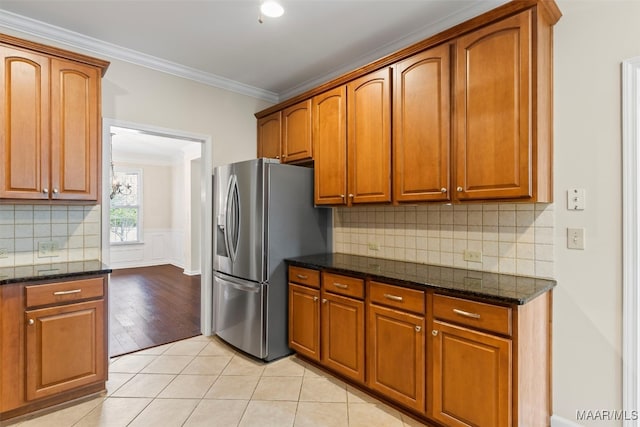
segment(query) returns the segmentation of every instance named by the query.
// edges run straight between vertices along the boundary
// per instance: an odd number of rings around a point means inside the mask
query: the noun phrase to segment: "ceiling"
[[[160,164],[171,165],[182,161],[186,158],[197,158],[201,156],[201,143],[159,135],[124,127],[110,126],[111,138],[111,157],[114,162],[119,163]]]
[[[258,22],[260,0],[0,0],[0,31],[5,27],[92,52],[99,56],[129,61],[241,93],[258,97],[275,103],[293,96],[495,7],[507,0],[281,0],[286,12],[281,18],[264,18],[262,23]]]

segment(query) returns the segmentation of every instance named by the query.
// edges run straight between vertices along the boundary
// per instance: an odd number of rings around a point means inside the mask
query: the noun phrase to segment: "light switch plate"
[[[586,202],[585,197],[585,189],[575,188],[571,188],[567,190],[567,209],[574,211],[580,211],[585,209]]]
[[[585,246],[585,232],[584,228],[567,228],[567,248],[572,249],[584,250]]]

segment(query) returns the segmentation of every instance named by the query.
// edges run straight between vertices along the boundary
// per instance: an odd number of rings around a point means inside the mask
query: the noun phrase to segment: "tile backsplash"
[[[494,272],[549,278],[554,278],[554,206],[550,204],[479,204],[475,205],[433,205],[336,208],[334,212],[334,251],[344,253]],[[464,250],[481,252],[481,262],[465,261]]]
[[[0,267],[10,267],[34,264],[45,264],[72,261],[97,260],[101,259],[101,209],[100,205],[88,206],[77,206],[21,205],[0,205]]]

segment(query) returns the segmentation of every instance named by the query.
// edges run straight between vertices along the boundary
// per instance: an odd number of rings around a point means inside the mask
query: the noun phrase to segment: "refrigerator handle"
[[[226,202],[225,228],[224,226],[225,243],[227,250],[232,262],[235,262],[239,238],[239,233],[240,209],[237,178],[237,175],[232,175],[229,184]]]

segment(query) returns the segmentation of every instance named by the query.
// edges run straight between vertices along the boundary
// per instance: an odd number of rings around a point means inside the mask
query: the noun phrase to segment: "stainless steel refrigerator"
[[[213,259],[214,331],[222,339],[241,350],[265,361],[277,359],[290,353],[287,336],[288,292],[285,258],[331,251],[332,226],[331,209],[315,208],[313,202],[313,169],[283,164],[273,159],[256,159],[214,168],[213,182],[214,214]]]

